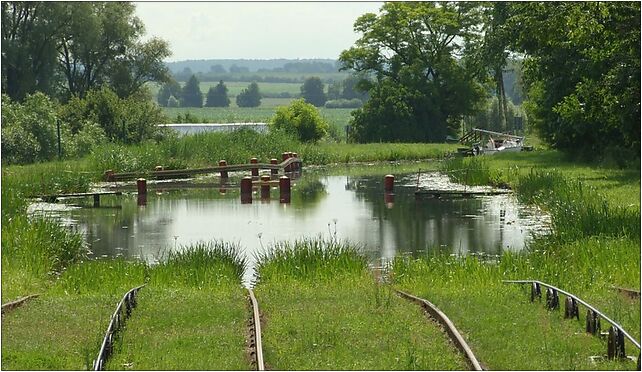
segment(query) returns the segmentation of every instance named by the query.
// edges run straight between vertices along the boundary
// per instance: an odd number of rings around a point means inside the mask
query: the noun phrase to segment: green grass
[[[263,341],[266,366],[271,369],[290,370],[408,370],[465,369],[466,365],[462,357],[447,340],[440,329],[426,318],[419,307],[396,296],[389,287],[376,284],[368,272],[365,259],[358,254],[357,248],[347,244],[328,241],[306,240],[277,246],[259,257],[259,281],[255,291],[263,319]]]
[[[237,107],[235,103],[227,108],[204,107],[200,108],[163,108],[164,113],[170,122],[174,122],[179,114],[183,117],[188,113],[192,116],[197,118],[199,122],[212,123],[256,122],[268,122],[274,115],[278,106],[288,106],[292,99],[270,98],[264,98],[260,107],[250,108]],[[350,113],[355,109],[329,109],[322,107],[318,109],[322,117],[326,119],[331,126],[335,128],[340,138],[345,139],[345,126],[348,124],[351,117]]]
[[[163,165],[166,169],[203,167],[218,164],[219,159],[225,159],[228,164],[240,164],[247,163],[251,157],[257,157],[260,162],[268,162],[272,158],[280,159],[281,153],[285,151],[297,152],[306,165],[313,164],[317,165],[339,163],[414,160],[442,158],[456,150],[456,146],[448,144],[347,144],[329,143],[307,144],[280,133],[259,134],[249,130],[241,130],[230,133],[210,132],[166,140],[158,144],[150,142],[136,146],[106,145],[96,149],[88,159],[92,169],[106,170],[111,169],[117,172],[134,171],[150,171],[157,165]]]
[[[2,327],[2,368],[8,370],[81,370],[90,369],[98,353],[103,336],[116,305],[126,291],[144,282],[145,272],[144,265],[116,260],[102,260],[78,263],[69,267],[59,280],[46,292],[37,298],[3,316]]]
[[[416,260],[398,259],[394,265],[394,282],[401,288],[418,296],[428,299],[445,312],[458,327],[481,362],[490,370],[512,370],[635,369],[635,362],[602,362],[594,365],[589,360],[589,356],[606,354],[606,344],[602,339],[584,333],[586,309],[580,307],[580,320],[563,320],[563,295],[561,299],[562,310],[549,311],[538,301],[530,304],[530,287],[511,284],[502,284],[501,279],[536,278],[570,291],[593,304],[618,321],[639,340],[640,318],[639,300],[632,302],[603,287],[596,291],[592,282],[584,281],[593,269],[591,265],[569,267],[570,261],[551,258],[544,263],[530,255],[504,254],[498,264],[488,264],[474,257],[460,259],[446,256],[424,257]],[[630,354],[637,354],[634,346],[628,343],[627,349]],[[598,244],[590,252],[596,255],[613,253],[600,253]],[[572,282],[564,282],[569,277],[575,278]],[[566,277],[558,277],[555,273],[563,273]],[[595,279],[599,284],[604,277]],[[602,322],[603,329],[607,328],[606,322]]]
[[[108,363],[107,369],[124,370],[147,370],[151,369],[170,370],[180,369],[187,370],[250,370],[249,358],[245,355],[245,338],[247,322],[250,316],[244,291],[239,283],[246,263],[236,246],[220,242],[208,243],[199,243],[168,254],[165,261],[149,268],[149,284],[140,294],[137,307],[129,321],[113,356]]]

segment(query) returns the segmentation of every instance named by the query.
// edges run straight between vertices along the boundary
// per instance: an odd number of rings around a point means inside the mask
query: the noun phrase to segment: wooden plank
[[[231,165],[189,169],[153,171],[145,172],[132,172],[112,173],[109,177],[108,181],[118,181],[127,180],[145,175],[146,176],[158,178],[168,178],[193,175],[201,174],[214,173],[224,171],[231,172],[249,170],[256,168],[260,170],[279,170],[293,163],[302,163],[301,158],[289,158],[279,164],[268,164],[264,163]]]
[[[456,195],[461,196],[487,196],[500,195],[511,194],[513,190],[500,190],[478,191],[468,191],[460,190],[462,191],[454,190],[419,190],[415,191],[415,196],[437,196],[435,197],[444,196],[452,196]]]
[[[22,305],[27,301],[33,298],[35,298],[39,296],[39,294],[33,294],[8,303],[2,305],[1,310],[2,314],[3,314],[7,311],[14,309]]]
[[[61,194],[43,195],[39,196],[42,200],[47,201],[51,201],[55,202],[58,198],[77,197],[87,197],[91,196],[95,198],[101,195],[122,195],[122,191],[100,191],[98,192],[75,193]]]

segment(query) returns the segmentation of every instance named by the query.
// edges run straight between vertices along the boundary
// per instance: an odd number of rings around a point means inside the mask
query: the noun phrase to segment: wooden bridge
[[[183,178],[201,174],[206,174],[220,172],[222,178],[227,178],[227,172],[241,171],[245,171],[249,170],[253,172],[253,176],[258,176],[258,170],[271,170],[275,174],[282,169],[286,172],[296,171],[301,170],[302,160],[296,156],[296,153],[289,153],[288,157],[284,159],[281,163],[276,163],[276,159],[272,159],[271,164],[254,162],[248,164],[228,165],[222,165],[210,167],[189,169],[169,170],[164,170],[160,167],[153,171],[147,172],[128,172],[116,173],[110,170],[105,171],[105,179],[110,182],[132,180],[144,176],[159,179]],[[223,163],[224,161],[219,162],[219,164]]]

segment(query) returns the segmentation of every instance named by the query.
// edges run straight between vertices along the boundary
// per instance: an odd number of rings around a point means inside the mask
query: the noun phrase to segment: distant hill
[[[205,60],[190,60],[171,62],[167,62],[166,64],[172,73],[181,73],[185,68],[189,68],[194,73],[207,73],[212,72],[213,66],[220,66],[228,72],[230,72],[230,67],[235,66],[241,68],[247,72],[256,72],[260,70],[271,70],[283,68],[288,64],[304,64],[312,66],[317,66],[324,70],[329,67],[323,65],[330,65],[334,71],[323,71],[319,70],[318,72],[331,72],[338,71],[337,60],[333,59],[209,59]]]

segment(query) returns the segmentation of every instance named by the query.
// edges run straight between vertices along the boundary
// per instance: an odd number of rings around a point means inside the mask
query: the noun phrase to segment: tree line
[[[475,3],[471,2],[395,2],[383,4],[378,14],[364,14],[356,20],[353,28],[362,35],[352,47],[342,52],[340,58],[343,68],[370,75],[374,79],[365,81],[364,86],[370,97],[363,107],[353,113],[351,138],[360,142],[383,141],[443,141],[447,134],[456,134],[464,119],[477,116],[494,96],[497,113],[496,127],[503,130],[512,130],[504,77],[506,67],[515,56],[520,60],[525,99],[523,106],[533,127],[547,143],[562,150],[589,158],[598,157],[614,149],[620,149],[638,159],[640,152],[640,4],[635,2],[516,2]]]

